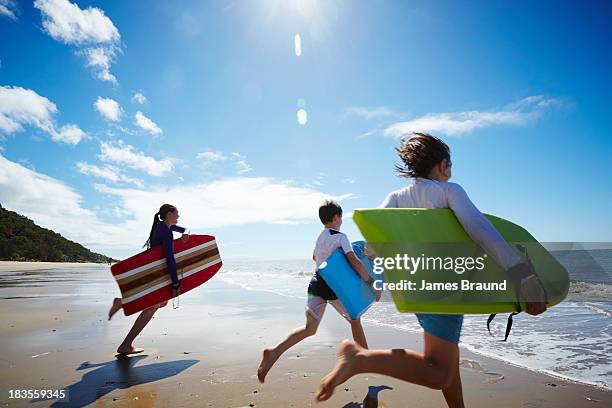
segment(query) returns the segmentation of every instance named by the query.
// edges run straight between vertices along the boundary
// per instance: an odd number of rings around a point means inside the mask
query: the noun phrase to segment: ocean
[[[612,249],[555,251],[551,253],[570,271],[570,291],[567,299],[539,316],[530,316],[524,313],[515,316],[512,332],[507,342],[501,342],[506,322],[505,315],[500,315],[492,324],[493,337],[489,335],[486,326],[487,315],[466,315],[461,338],[461,346],[473,352],[533,370],[570,380],[612,389]],[[314,263],[310,260],[249,260],[245,261],[226,261],[219,276],[225,282],[242,287],[247,290],[266,291],[283,296],[306,299],[306,288],[314,270]],[[414,332],[422,332],[414,314],[399,314],[392,302],[379,302],[362,316],[362,320],[403,330]]]

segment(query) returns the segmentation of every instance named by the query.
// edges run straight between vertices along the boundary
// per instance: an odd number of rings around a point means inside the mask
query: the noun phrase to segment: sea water
[[[486,330],[486,315],[466,315],[461,337],[461,346],[479,354],[502,360],[509,363],[567,379],[612,389],[612,250],[574,250],[552,252],[555,257],[570,271],[570,292],[566,300],[539,316],[530,316],[524,313],[515,316],[511,334],[507,342],[502,342],[507,314],[499,315],[492,324],[493,338]],[[227,260],[219,275],[220,279],[248,290],[266,291],[293,298],[306,298],[306,288],[314,270],[314,263],[309,260],[288,260],[268,261],[252,260],[237,261]],[[414,315],[397,313],[393,302],[378,302],[362,316],[362,320],[403,330],[418,332],[422,331]]]

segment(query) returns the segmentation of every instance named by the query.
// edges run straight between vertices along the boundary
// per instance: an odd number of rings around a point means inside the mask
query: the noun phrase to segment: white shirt
[[[379,207],[384,208],[425,208],[429,209],[444,208],[452,209],[460,223],[473,240],[487,252],[501,266],[506,270],[522,261],[491,223],[473,204],[461,186],[455,183],[438,181],[422,178],[416,178],[414,183],[404,188],[390,193]]]
[[[352,247],[346,234],[330,228],[325,228],[320,234],[317,239],[313,253],[317,268],[338,248],[342,248],[345,254],[353,251]]]

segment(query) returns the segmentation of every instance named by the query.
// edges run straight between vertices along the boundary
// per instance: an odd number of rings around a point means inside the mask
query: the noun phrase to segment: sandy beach
[[[277,343],[292,329],[303,323],[304,300],[280,296],[269,292],[248,291],[216,278],[180,299],[180,306],[176,311],[170,304],[159,312],[136,343],[145,349],[145,353],[129,358],[116,358],[115,350],[135,318],[118,314],[109,323],[106,313],[117,290],[106,265],[79,264],[73,265],[25,263],[2,263],[0,293],[2,328],[1,380],[2,390],[0,401],[3,406],[53,407],[74,406],[154,407],[359,407],[370,387],[379,395],[379,407],[445,407],[441,393],[377,375],[359,375],[340,387],[329,402],[317,404],[312,400],[320,380],[334,365],[337,343],[351,334],[349,328],[336,313],[328,312],[317,334],[288,352],[269,373],[265,384],[260,384],[255,376],[263,348]],[[575,407],[612,406],[612,392],[580,383],[573,383],[511,365],[462,350],[462,375],[466,404],[471,407]],[[365,329],[371,348],[409,347],[421,350],[421,335],[365,323]],[[68,395],[68,400],[10,399],[9,389],[65,389]]]
[[[77,268],[89,266],[98,266],[101,264],[89,263],[80,263],[58,262],[28,262],[6,261],[0,261],[0,272],[6,272],[29,271],[48,269],[58,269]]]

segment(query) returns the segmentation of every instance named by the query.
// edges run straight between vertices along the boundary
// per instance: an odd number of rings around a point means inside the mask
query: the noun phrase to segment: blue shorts
[[[460,336],[464,315],[430,314],[416,314],[419,323],[425,332],[449,342],[458,344]]]

